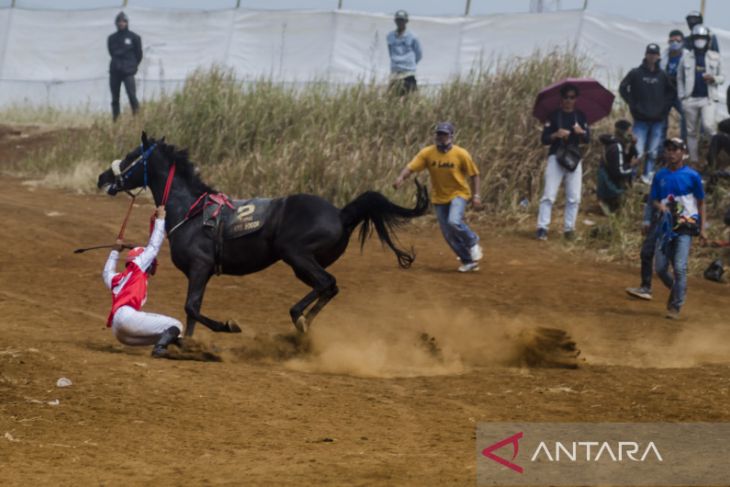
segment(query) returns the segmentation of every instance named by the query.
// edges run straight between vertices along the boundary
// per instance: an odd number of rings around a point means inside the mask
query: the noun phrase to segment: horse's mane
[[[162,153],[170,160],[176,164],[176,174],[181,176],[188,182],[190,189],[193,194],[201,194],[206,192],[215,193],[218,192],[201,180],[195,165],[189,158],[189,152],[185,149],[178,149],[173,145],[157,141],[158,145]]]

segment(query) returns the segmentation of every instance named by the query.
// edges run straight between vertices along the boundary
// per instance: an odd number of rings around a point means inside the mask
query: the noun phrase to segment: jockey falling
[[[155,345],[152,353],[152,357],[164,357],[170,344],[176,343],[182,330],[181,322],[171,317],[140,311],[147,299],[148,276],[154,275],[157,265],[156,257],[160,249],[165,236],[165,212],[164,205],[156,208],[156,217],[153,231],[147,246],[134,248],[128,252],[125,261],[125,269],[120,273],[116,273],[116,267],[122,244],[118,239],[116,248],[111,252],[104,268],[103,274],[104,284],[112,291],[112,306],[106,326],[111,327],[116,338],[123,344],[135,346]]]

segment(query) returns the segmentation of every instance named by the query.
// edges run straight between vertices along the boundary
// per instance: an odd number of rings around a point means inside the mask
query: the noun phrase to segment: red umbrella
[[[591,78],[566,78],[541,90],[538,95],[533,110],[533,114],[541,123],[545,123],[551,113],[560,108],[561,97],[560,92],[561,87],[567,84],[571,84],[577,87],[580,93],[576,101],[576,108],[585,114],[588,124],[592,124],[605,117],[610,113],[615,96],[597,81]]]

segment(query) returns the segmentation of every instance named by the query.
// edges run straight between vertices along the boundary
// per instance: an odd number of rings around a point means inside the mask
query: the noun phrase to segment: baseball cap
[[[449,135],[453,135],[454,133],[454,127],[452,123],[448,122],[439,122],[436,126],[435,132],[438,133],[448,133]]]
[[[397,20],[399,19],[403,20],[408,21],[408,13],[404,10],[398,10],[397,12],[396,10],[395,17],[393,17]]]
[[[678,137],[672,137],[674,138],[669,138],[665,140],[664,145],[665,147],[672,146],[676,148],[678,148],[684,151],[688,150],[687,149],[686,142],[685,144],[684,140]]]
[[[647,45],[645,53],[648,54],[660,54],[661,52],[660,47],[655,43],[651,43]]]

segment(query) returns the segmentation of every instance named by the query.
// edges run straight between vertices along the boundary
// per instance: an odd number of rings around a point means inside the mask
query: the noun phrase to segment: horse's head
[[[141,145],[137,147],[126,155],[124,159],[113,161],[110,168],[99,175],[97,185],[99,189],[104,189],[108,194],[113,196],[120,191],[129,191],[133,189],[146,187],[148,184],[148,166],[149,160],[155,150],[157,149],[158,143],[153,139],[148,138],[145,132],[142,132],[141,139]],[[158,142],[163,143],[164,138]]]

